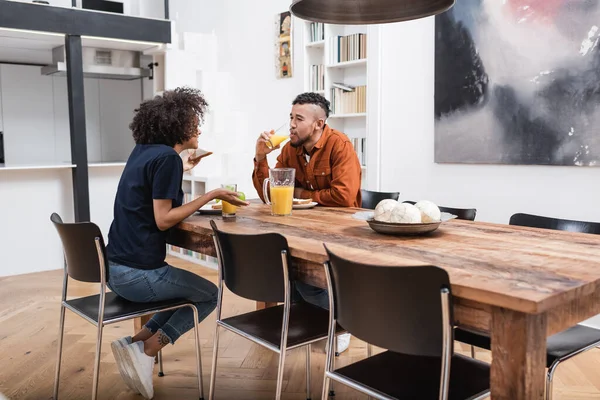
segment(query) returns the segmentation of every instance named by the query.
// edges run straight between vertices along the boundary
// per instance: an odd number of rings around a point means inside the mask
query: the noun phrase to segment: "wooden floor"
[[[17,276],[0,278],[0,392],[10,399],[50,399],[52,395],[62,277],[62,270]],[[221,336],[217,377],[216,399],[273,399],[276,382],[277,358],[275,354],[229,332],[223,332]],[[87,399],[91,392],[96,333],[93,326],[71,313],[67,312],[59,399]],[[168,346],[164,352],[164,367],[166,376],[154,379],[155,399],[198,399],[193,339],[190,332],[182,337],[175,346]],[[594,349],[560,366],[555,378],[555,399],[600,399],[600,350]],[[132,333],[133,323],[129,322],[108,326],[104,331],[99,388],[99,399],[142,399],[139,395],[133,394],[121,380],[109,346],[110,341]],[[305,399],[305,354],[302,348],[288,353],[284,378],[284,399]],[[202,351],[206,398],[208,391],[214,323],[213,313],[201,325]],[[312,355],[312,399],[320,398],[324,360],[322,350],[315,348]],[[253,303],[226,292],[224,299],[224,317],[254,309]],[[350,349],[337,359],[337,365],[343,365],[362,359],[366,354],[365,344],[353,337]],[[170,259],[171,264],[194,271],[215,282],[217,278],[216,271],[205,269],[178,259]],[[336,400],[367,398],[348,388],[336,385]],[[80,296],[95,292],[97,285],[71,284],[69,295]],[[488,351],[478,351],[478,358],[490,361]],[[466,353],[467,348],[457,344],[457,350]]]

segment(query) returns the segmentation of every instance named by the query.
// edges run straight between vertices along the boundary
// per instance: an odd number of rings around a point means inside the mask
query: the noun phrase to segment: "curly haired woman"
[[[185,298],[195,303],[200,322],[216,308],[218,290],[214,284],[193,273],[170,266],[165,262],[167,231],[213,199],[220,199],[242,207],[249,204],[238,199],[238,193],[218,188],[184,205],[182,185],[183,172],[191,169],[199,163],[201,157],[195,158],[186,150],[198,148],[199,125],[202,121],[208,104],[198,89],[178,88],[140,104],[130,125],[136,144],[127,162],[119,183],[114,205],[114,218],[108,236],[107,255],[109,262],[109,288],[124,299],[136,302],[150,302],[181,298]],[[193,312],[188,307],[176,310],[157,313],[135,336],[122,338],[112,343],[112,349],[122,377],[130,388],[149,399],[153,397],[153,376],[154,358],[163,347],[175,341],[194,326]],[[185,151],[183,159],[179,154]]]

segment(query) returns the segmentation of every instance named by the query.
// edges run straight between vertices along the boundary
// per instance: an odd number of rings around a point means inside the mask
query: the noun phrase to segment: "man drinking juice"
[[[329,127],[326,123],[330,113],[330,102],[317,93],[304,93],[297,96],[292,103],[292,109],[290,115],[290,140],[284,145],[278,158],[276,168],[295,168],[295,179],[294,198],[303,199],[311,199],[321,205],[333,207],[361,207],[361,166],[352,144],[346,135]],[[269,178],[269,167],[266,156],[279,146],[270,148],[267,144],[272,137],[272,132],[263,132],[257,140],[254,160],[253,183],[261,199],[266,201],[262,188],[264,180]],[[329,304],[327,291],[301,282],[295,282],[296,288],[304,300],[327,309]],[[346,350],[349,344],[349,336],[341,335],[338,339],[338,352]],[[271,187],[271,200],[274,195]]]

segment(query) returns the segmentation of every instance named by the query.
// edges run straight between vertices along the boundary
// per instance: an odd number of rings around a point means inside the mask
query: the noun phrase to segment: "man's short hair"
[[[301,104],[299,105],[308,104],[313,104],[318,106],[324,110],[327,119],[330,114],[330,102],[323,96],[319,94],[312,92],[307,92],[299,95],[293,101],[292,105]]]

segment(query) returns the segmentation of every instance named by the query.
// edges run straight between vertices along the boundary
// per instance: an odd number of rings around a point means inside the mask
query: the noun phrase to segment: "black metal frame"
[[[65,35],[65,47],[67,70],[68,101],[71,147],[71,155],[72,163],[76,166],[72,170],[74,204],[75,222],[90,221],[89,194],[89,181],[87,147],[84,89],[81,36]]]

